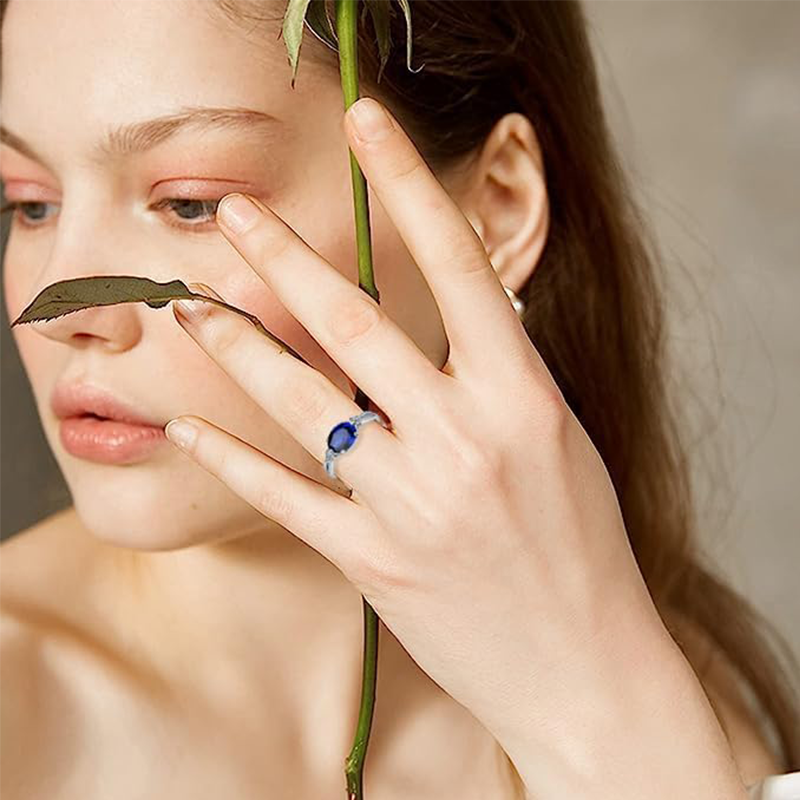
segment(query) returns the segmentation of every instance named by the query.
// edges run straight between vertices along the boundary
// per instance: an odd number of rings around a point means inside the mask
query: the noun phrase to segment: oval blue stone
[[[343,452],[349,449],[356,442],[357,430],[354,424],[348,421],[345,421],[335,426],[329,434],[327,442],[330,449],[337,453]]]

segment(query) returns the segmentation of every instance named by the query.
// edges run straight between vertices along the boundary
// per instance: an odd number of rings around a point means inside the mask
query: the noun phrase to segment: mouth
[[[73,457],[108,465],[127,465],[145,461],[168,440],[162,427],[136,422],[129,422],[107,417],[91,411],[79,411],[60,418],[59,435],[62,448]]]
[[[129,403],[118,398],[109,391],[90,384],[74,383],[58,385],[52,396],[51,408],[58,419],[93,419],[99,421],[125,423],[136,426],[153,427],[161,427],[165,424],[148,418],[135,410],[137,404]]]
[[[83,413],[74,414],[61,418],[62,422],[110,423],[121,428],[154,428],[159,429],[164,426],[153,425],[146,423],[102,416],[88,412]]]
[[[62,420],[82,420],[114,423],[139,427],[164,427],[162,425],[142,420],[129,414],[121,414],[110,416],[91,411],[77,411],[61,417]]]
[[[125,419],[114,417],[103,416],[92,412],[81,412],[68,415],[60,418],[60,422],[108,423],[115,426],[119,429],[162,429],[164,426],[133,420],[129,418]]]

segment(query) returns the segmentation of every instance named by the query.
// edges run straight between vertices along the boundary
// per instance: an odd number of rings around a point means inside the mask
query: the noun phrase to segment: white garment
[[[800,772],[787,773],[769,776],[748,788],[749,800],[800,800]]]

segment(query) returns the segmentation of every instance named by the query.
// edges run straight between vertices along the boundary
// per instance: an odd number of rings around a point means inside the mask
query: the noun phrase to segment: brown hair
[[[565,398],[600,453],[613,480],[637,562],[665,624],[689,657],[683,638],[683,620],[697,625],[728,658],[772,725],[777,757],[785,772],[800,768],[800,706],[778,651],[796,671],[797,665],[788,646],[766,618],[703,564],[696,538],[697,521],[679,415],[667,392],[661,262],[643,216],[633,200],[608,130],[582,6],[574,0],[413,0],[413,68],[425,67],[413,75],[406,67],[404,18],[392,2],[391,36],[395,46],[378,85],[379,57],[369,16],[360,16],[358,45],[361,92],[380,98],[395,114],[434,171],[443,172],[479,149],[497,121],[509,111],[526,115],[536,130],[544,159],[550,207],[549,239],[532,277],[518,294],[528,303],[523,321],[532,341],[548,365]],[[258,18],[259,0],[216,0],[229,19]],[[304,43],[297,80],[302,80],[303,53],[312,54]]]

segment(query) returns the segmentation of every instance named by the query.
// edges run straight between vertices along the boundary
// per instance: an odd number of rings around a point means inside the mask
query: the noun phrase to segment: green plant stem
[[[352,151],[348,149],[351,168],[357,243],[359,278],[359,286],[379,303],[379,292],[374,282],[372,257],[368,191],[366,180]],[[336,0],[337,24],[337,32],[339,47],[339,63],[345,111],[359,98],[357,39],[357,0]]]
[[[345,773],[347,789],[347,800],[363,800],[363,771],[373,717],[377,676],[377,659],[379,634],[378,615],[362,595],[364,627],[364,647],[361,700],[355,738],[351,751],[345,761]],[[340,73],[345,111],[359,98],[357,43],[358,0],[336,0],[336,19]],[[359,286],[379,304],[379,292],[374,283],[370,231],[368,190],[365,178],[352,151],[348,150],[350,159],[354,204],[359,277]],[[354,400],[363,409],[368,409],[369,399],[358,386]]]

